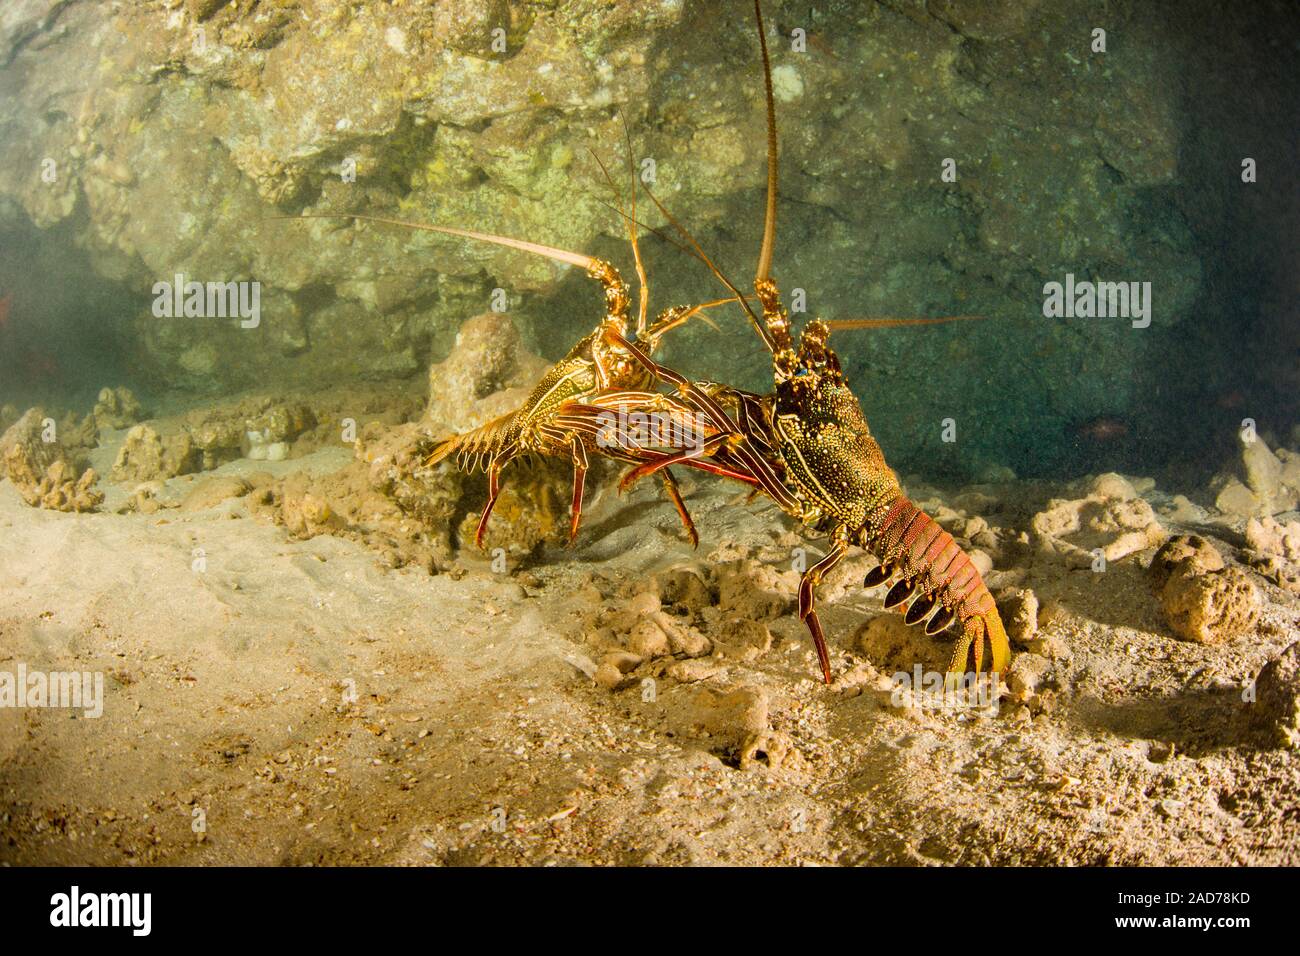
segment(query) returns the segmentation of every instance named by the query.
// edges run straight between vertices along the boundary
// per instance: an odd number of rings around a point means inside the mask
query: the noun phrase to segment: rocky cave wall
[[[340,380],[412,378],[447,353],[462,321],[485,310],[497,289],[538,352],[555,357],[596,320],[599,298],[584,278],[539,258],[392,227],[274,217],[353,210],[475,228],[614,257],[630,278],[631,259],[595,152],[625,185],[624,123],[640,161],[652,160],[655,191],[740,282],[751,270],[759,235],[764,164],[762,86],[748,4],[655,0],[376,2],[269,0],[9,0],[0,11],[0,231],[53,230],[122,294],[111,301],[139,382],[153,392],[229,393],[270,383],[325,387]],[[1118,467],[1135,454],[1177,456],[1198,433],[1208,456],[1227,450],[1242,416],[1285,433],[1295,415],[1276,386],[1243,390],[1240,367],[1259,357],[1251,377],[1285,384],[1298,342],[1286,336],[1288,299],[1278,243],[1294,225],[1277,170],[1292,162],[1283,100],[1294,92],[1295,45],[1262,46],[1272,20],[1295,20],[1282,3],[1232,15],[1211,4],[894,0],[886,2],[767,3],[784,163],[776,274],[787,289],[806,289],[809,311],[829,316],[981,314],[988,320],[939,328],[840,333],[850,377],[895,465],[972,476],[1006,465],[1024,473]],[[696,323],[667,345],[665,356],[690,371],[762,389],[766,364],[739,315],[718,313],[719,332]],[[1125,319],[1044,319],[1042,286],[1066,277],[1152,282],[1155,295],[1151,328],[1136,330]],[[179,274],[198,281],[258,280],[263,322],[250,330],[229,319],[157,319],[151,287]],[[646,240],[655,308],[719,294],[702,269],[671,246]],[[32,320],[44,295],[10,265],[10,327]],[[1238,155],[1256,155],[1262,182],[1243,202]],[[1253,315],[1255,335],[1243,344],[1232,332]],[[1107,30],[1107,52],[1091,52],[1092,30]],[[1247,93],[1206,102],[1245,77]],[[958,442],[942,442],[943,419],[955,419]],[[1113,422],[1118,436],[1086,430],[1092,420]],[[1211,44],[1221,56],[1211,65],[1196,60]],[[941,178],[945,159],[955,160],[956,181]]]

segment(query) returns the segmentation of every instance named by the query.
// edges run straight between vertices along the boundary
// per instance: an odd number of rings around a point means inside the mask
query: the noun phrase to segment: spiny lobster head
[[[792,399],[801,395],[805,401],[811,396],[833,388],[848,388],[837,354],[827,344],[830,329],[823,321],[815,319],[806,326],[801,335],[797,351],[789,346],[779,349],[774,356],[774,375],[778,393],[785,391]]]
[[[809,513],[833,518],[856,529],[881,502],[898,493],[898,482],[869,430],[859,402],[847,384],[837,355],[827,344],[829,326],[816,319],[803,330],[797,351],[789,347],[778,351],[774,359],[776,386],[771,408],[772,428],[786,472],[801,500],[811,506]]]

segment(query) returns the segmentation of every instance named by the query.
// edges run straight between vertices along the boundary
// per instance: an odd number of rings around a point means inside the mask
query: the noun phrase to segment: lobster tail
[[[452,454],[456,454],[458,469],[471,474],[480,467],[485,470],[492,461],[505,453],[510,445],[510,429],[517,414],[513,411],[489,421],[478,427],[447,438],[436,446],[424,461],[425,467],[432,467]]]
[[[1006,670],[1010,659],[1010,645],[994,601],[969,556],[941,526],[901,494],[890,503],[877,520],[869,520],[859,533],[859,544],[878,558],[882,564],[868,573],[863,586],[870,588],[890,583],[884,602],[886,608],[904,609],[906,624],[925,624],[926,634],[935,634],[947,628],[955,619],[962,628],[949,667],[949,673],[964,673],[972,656],[974,671],[979,672],[983,665],[986,641],[990,652],[990,670],[999,673]]]

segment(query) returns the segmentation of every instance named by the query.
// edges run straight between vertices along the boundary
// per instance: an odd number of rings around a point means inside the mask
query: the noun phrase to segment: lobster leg
[[[698,388],[678,372],[655,362],[635,345],[612,329],[606,333],[610,339],[626,349],[639,364],[653,376],[676,387],[682,401],[702,415],[708,425],[729,438],[747,439],[719,404],[705,391]],[[748,447],[747,441],[741,440],[721,447],[727,447],[779,506],[789,511],[800,507],[800,503],[785,487],[762,457]],[[681,461],[697,458],[697,454],[682,456]]]
[[[627,431],[600,417],[609,410],[579,403],[567,403],[557,421],[573,431],[606,442],[611,456],[636,462],[651,452],[644,452],[633,440]],[[580,520],[585,475],[589,465],[586,448],[581,438],[576,436],[572,440],[571,450],[575,468],[570,543],[575,539]],[[682,498],[674,476],[666,468],[660,474],[665,490],[677,511],[693,547],[698,547],[698,533]],[[564,432],[545,428],[544,433],[558,442]],[[647,397],[660,398],[656,393],[645,393]]]
[[[632,469],[620,480],[620,491],[625,491],[633,484],[642,478],[666,468],[674,464],[687,463],[694,459],[711,455],[726,441],[727,435],[716,435],[698,446],[689,448],[680,452],[651,460]]]
[[[806,570],[801,578],[798,595],[799,618],[804,621],[810,632],[817,652],[825,684],[832,684],[829,655],[824,635],[815,608],[815,590],[821,579],[841,561],[850,546],[846,527],[840,526],[834,534],[831,549],[821,561]]]
[[[681,496],[676,480],[668,468],[664,468],[660,473],[665,490],[677,511],[693,548],[698,548],[699,540],[698,532]]]
[[[575,436],[572,441],[572,451],[574,467],[574,472],[569,540],[570,547],[575,542],[577,535],[581,517],[586,474],[589,464],[586,451],[580,439]]]
[[[481,515],[475,536],[476,545],[480,550],[484,549],[484,538],[490,516],[500,493],[500,479],[501,465],[494,460],[489,466],[488,472],[489,482],[489,495],[487,503]]]

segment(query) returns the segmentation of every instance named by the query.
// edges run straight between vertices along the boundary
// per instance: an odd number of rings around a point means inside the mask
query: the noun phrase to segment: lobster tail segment
[[[455,453],[458,467],[469,473],[479,469],[487,470],[487,466],[495,459],[511,457],[518,450],[513,448],[511,430],[517,413],[512,411],[489,421],[478,427],[449,437],[440,442],[425,459],[424,466],[431,467]]]
[[[971,662],[976,673],[983,668],[986,643],[989,650],[989,669],[997,674],[1006,670],[1010,660],[1010,645],[994,601],[969,556],[941,526],[901,494],[865,524],[858,534],[858,543],[879,558],[881,564],[867,573],[863,586],[871,588],[890,583],[883,605],[901,610],[908,625],[924,623],[926,634],[937,634],[957,620],[962,630],[949,665],[950,674],[966,673]]]

